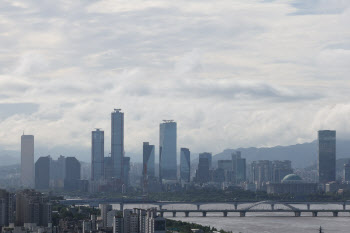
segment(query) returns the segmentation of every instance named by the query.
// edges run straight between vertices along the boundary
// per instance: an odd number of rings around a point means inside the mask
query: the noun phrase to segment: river
[[[324,233],[350,233],[350,213],[339,213],[339,217],[333,217],[331,213],[319,213],[317,217],[312,217],[310,213],[302,213],[302,217],[294,217],[294,213],[247,213],[246,217],[239,217],[239,213],[229,213],[227,217],[222,217],[222,213],[207,213],[207,217],[202,217],[200,213],[191,213],[189,217],[185,217],[184,213],[177,213],[177,217],[172,217],[171,213],[163,215],[170,219],[185,221],[213,227],[236,233],[304,233],[318,233],[321,225]],[[317,204],[311,205],[311,209],[342,209],[342,205],[330,204]],[[211,204],[209,205],[203,205],[199,208],[204,209],[234,209],[234,207],[230,205],[220,204]],[[163,209],[196,209],[196,206],[188,204],[178,204],[176,205],[169,205],[163,206]],[[132,205],[126,204],[123,208],[141,208],[146,209],[152,207],[158,207],[148,204]],[[285,209],[288,207],[279,204],[275,205],[275,209]],[[295,207],[302,209],[306,209],[306,205],[292,205]],[[270,205],[263,205],[255,208],[269,209]],[[114,205],[115,210],[119,208],[119,205]],[[241,205],[237,208],[244,208],[247,206]]]

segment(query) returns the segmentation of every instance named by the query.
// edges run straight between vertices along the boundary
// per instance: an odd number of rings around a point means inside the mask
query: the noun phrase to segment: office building
[[[288,175],[293,173],[293,171],[290,160],[278,161],[280,160],[276,160],[272,162],[272,182],[276,183],[280,183],[284,177]]]
[[[212,153],[206,152],[201,153],[199,155],[199,159],[202,158],[206,158],[208,161],[209,165],[209,169],[212,169]]]
[[[180,151],[180,177],[181,181],[188,182],[190,182],[190,171],[191,165],[190,154],[190,150],[187,148],[181,148]]]
[[[336,131],[328,130],[322,130],[318,131],[318,171],[319,181],[322,185],[323,184],[336,180]]]
[[[344,169],[343,174],[344,172],[344,176],[343,178],[345,182],[346,182],[350,181],[350,163],[346,163],[348,164],[344,164]]]
[[[199,158],[198,168],[196,172],[196,182],[199,183],[205,183],[210,181],[209,167],[209,163],[208,158]]]
[[[35,178],[34,169],[34,136],[32,135],[22,135],[21,138],[21,182],[22,186],[29,188],[34,188],[34,176]]]
[[[261,160],[257,161],[253,161],[251,164],[251,177],[252,175],[251,181],[256,184],[257,188],[258,189],[262,189],[265,185],[266,183],[271,181],[272,179],[272,162],[268,160]]]
[[[124,113],[120,111],[122,110],[120,109],[114,109],[114,110],[111,114],[111,157],[113,165],[113,177],[117,179],[123,179],[123,168],[124,146]]]
[[[246,181],[246,159],[241,157],[241,151],[237,151],[232,153],[232,166],[233,176],[232,180],[236,183],[238,184]]]
[[[61,155],[60,155],[58,159],[57,160],[51,159],[50,160],[50,186],[55,189],[61,189],[64,187],[65,169],[65,157]]]
[[[33,190],[23,190],[16,193],[16,226],[22,226],[26,223],[34,223],[38,226],[42,226],[47,227],[50,222],[51,224],[51,205],[47,197],[40,193]]]
[[[233,170],[232,161],[233,160],[218,160],[218,168],[221,169],[231,171]]]
[[[102,180],[104,177],[104,132],[99,129],[94,130],[96,131],[92,131],[92,137],[91,158],[91,180],[95,181]]]
[[[127,188],[129,186],[130,168],[130,157],[124,157],[123,162],[123,181]]]
[[[149,142],[144,142],[143,145],[143,177],[154,177],[155,175],[155,147],[154,145],[150,145]]]
[[[51,160],[50,156],[45,156],[47,157],[40,157],[35,164],[35,189],[40,190],[48,190],[50,187],[50,166]]]
[[[81,165],[79,161],[74,157],[67,157],[65,160],[65,172],[64,189],[68,191],[72,191],[80,189],[79,188],[79,181],[81,178]]]
[[[177,180],[177,125],[175,121],[170,120],[166,120],[160,124],[160,138],[159,147],[160,145],[159,152],[159,174],[160,180],[164,179],[169,180]]]

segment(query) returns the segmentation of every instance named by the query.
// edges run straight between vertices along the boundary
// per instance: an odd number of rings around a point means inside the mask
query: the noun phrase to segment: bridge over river
[[[177,213],[184,213],[186,217],[189,217],[191,213],[201,213],[202,217],[206,217],[208,213],[222,213],[222,216],[227,217],[229,213],[238,213],[240,217],[245,217],[247,213],[291,213],[298,217],[302,215],[302,213],[308,213],[317,218],[318,213],[329,213],[336,217],[337,217],[339,213],[350,213],[350,209],[347,209],[347,205],[349,205],[350,201],[342,202],[312,202],[290,201],[285,202],[279,201],[271,201],[269,200],[257,202],[246,202],[242,201],[230,202],[184,202],[162,201],[148,201],[136,199],[137,200],[111,199],[76,199],[74,200],[64,200],[60,201],[61,204],[72,205],[84,205],[97,206],[100,204],[119,204],[122,211],[125,205],[140,205],[156,206],[158,207],[157,211],[162,217],[166,213],[170,213],[174,217],[176,217]],[[325,209],[315,208],[318,205],[332,205],[332,208],[323,208]],[[187,209],[182,207],[185,205],[194,206],[194,208]],[[219,208],[220,205],[224,205],[226,209]],[[213,205],[217,207],[215,208],[209,207]],[[171,206],[171,209],[166,208]]]

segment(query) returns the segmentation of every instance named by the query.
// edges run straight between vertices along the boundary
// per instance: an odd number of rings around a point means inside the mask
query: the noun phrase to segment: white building
[[[34,188],[34,140],[34,136],[32,135],[22,135],[21,138],[21,184],[25,187],[30,188]]]

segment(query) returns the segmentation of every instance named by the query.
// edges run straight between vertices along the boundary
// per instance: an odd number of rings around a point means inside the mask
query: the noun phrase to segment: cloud
[[[214,4],[210,1],[123,1],[75,1],[59,0],[54,2],[27,0],[3,1],[0,11],[0,96],[2,117],[0,122],[2,143],[7,149],[18,149],[20,136],[23,130],[36,135],[36,144],[49,148],[76,147],[90,148],[91,131],[97,126],[105,130],[106,154],[110,144],[110,113],[114,107],[122,108],[125,113],[125,146],[127,154],[135,155],[134,159],[139,160],[143,141],[149,141],[157,145],[159,138],[159,124],[162,119],[175,119],[178,123],[179,147],[186,146],[193,152],[209,151],[218,152],[225,148],[283,145],[314,140],[318,128],[325,127],[338,129],[340,136],[348,137],[348,130],[346,117],[350,96],[348,79],[349,49],[350,39],[347,26],[350,16],[348,1],[242,1],[223,0]],[[89,162],[89,155],[84,153],[79,156]]]

